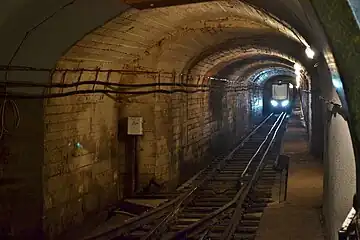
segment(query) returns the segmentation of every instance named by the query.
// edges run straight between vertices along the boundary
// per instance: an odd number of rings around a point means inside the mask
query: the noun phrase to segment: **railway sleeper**
[[[244,220],[259,221],[260,221],[262,214],[262,213],[257,212],[255,213],[247,213],[243,215],[242,219]]]
[[[245,208],[244,214],[255,213],[262,213],[264,211],[265,207],[254,207],[252,206],[250,207],[246,209]]]
[[[194,213],[187,212],[183,212],[178,215],[178,218],[182,219],[185,218],[193,218],[200,219],[205,217],[209,214],[206,212],[192,212]]]
[[[200,212],[212,212],[218,209],[218,207],[211,206],[209,207],[199,207],[190,206],[186,207],[183,211],[188,212],[195,212],[193,211]]]
[[[227,202],[232,201],[230,200],[234,199],[226,196],[221,196],[221,195],[219,196],[203,197],[196,200],[194,201],[199,202],[225,202],[223,201]]]
[[[215,202],[196,202],[191,206],[202,207],[216,207],[220,208],[221,207],[227,203],[228,203],[228,201],[224,201],[222,202],[219,201]]]
[[[235,239],[247,240],[251,240],[255,239],[255,235],[253,234],[247,234],[239,233],[235,233],[233,237]],[[211,232],[208,236],[210,237],[207,239],[216,240],[218,239],[221,240],[222,234],[223,233],[213,233]]]

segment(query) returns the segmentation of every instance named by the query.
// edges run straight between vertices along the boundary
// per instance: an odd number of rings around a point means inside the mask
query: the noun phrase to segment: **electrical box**
[[[141,117],[128,117],[127,132],[128,135],[143,135],[143,118]]]

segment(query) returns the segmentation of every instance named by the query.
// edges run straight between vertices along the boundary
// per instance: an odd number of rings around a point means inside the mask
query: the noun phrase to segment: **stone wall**
[[[81,223],[88,213],[98,212],[109,204],[114,202],[118,197],[119,157],[124,156],[124,152],[118,147],[116,106],[114,101],[102,95],[91,94],[87,95],[83,94],[59,98],[48,99],[45,103],[44,118],[45,122],[43,180],[44,202],[44,229],[49,236],[55,236],[71,226]],[[79,72],[59,72],[54,74],[53,82],[60,82],[63,78],[67,84],[81,76]],[[80,80],[95,79],[95,72],[83,72]],[[84,86],[78,87],[78,90],[88,89],[93,86]],[[62,92],[55,89],[51,93]]]
[[[55,236],[72,226],[79,224],[88,216],[105,209],[133,190],[131,187],[133,178],[138,180],[137,191],[142,190],[152,179],[165,184],[164,190],[172,190],[213,159],[213,156],[225,151],[235,144],[250,126],[249,117],[250,111],[249,104],[250,100],[247,91],[235,91],[225,83],[211,83],[211,91],[191,93],[175,93],[171,94],[155,93],[139,95],[117,94],[112,96],[115,100],[103,94],[84,94],[48,99],[44,105],[45,117],[44,163],[43,170],[44,214],[44,227],[48,236]],[[67,83],[98,79],[98,81],[106,79],[111,83],[143,84],[160,82],[181,81],[170,74],[159,75],[150,73],[119,73],[107,71],[86,70],[68,71],[57,71],[53,76],[52,83]],[[136,147],[137,175],[132,175],[132,161],[133,139],[126,135],[126,119],[131,116],[142,116],[144,121],[144,135],[137,137]],[[175,87],[155,87],[138,88],[135,90],[148,91],[156,89],[170,90]],[[81,85],[76,90],[97,89],[104,87],[91,85]],[[71,63],[63,60],[58,63],[59,68],[72,67]],[[52,93],[66,92],[77,88],[61,90],[53,89]],[[189,91],[192,89],[182,88]],[[134,91],[127,89],[123,91]]]

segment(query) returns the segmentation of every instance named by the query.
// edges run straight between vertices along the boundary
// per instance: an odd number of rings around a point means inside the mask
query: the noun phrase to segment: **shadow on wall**
[[[0,240],[4,236],[19,236],[20,238],[24,236],[35,236],[37,237],[41,235],[41,218],[43,214],[42,207],[43,203],[42,192],[42,177],[43,149],[39,147],[43,145],[43,136],[42,132],[43,128],[43,116],[42,101],[36,100],[32,100],[33,106],[28,106],[28,100],[18,100],[16,103],[21,114],[26,115],[28,114],[34,117],[25,121],[22,119],[18,129],[13,129],[11,125],[14,121],[10,108],[5,117],[6,127],[9,131],[0,140]],[[0,99],[0,106],[4,99]]]
[[[253,125],[254,124],[260,123],[263,117],[263,103],[262,90],[255,88],[251,90],[250,98],[250,102],[249,100],[251,106],[250,110],[251,112],[250,117],[250,121]]]
[[[211,88],[209,96],[209,111],[211,114],[211,119],[216,122],[216,127],[215,131],[211,137],[210,154],[213,155],[218,155],[222,151],[229,147],[228,144],[228,139],[225,135],[227,122],[224,121],[226,113],[228,113],[226,107],[225,109],[227,97],[226,86],[225,82],[213,80],[211,83]]]
[[[127,197],[132,195],[136,191],[138,176],[139,172],[134,172],[137,170],[133,169],[138,163],[135,158],[134,152],[136,149],[136,143],[132,137],[127,134],[127,130],[128,118],[124,117],[119,119],[118,130],[118,143],[117,141],[119,155],[117,157],[119,169],[119,191],[123,196]]]

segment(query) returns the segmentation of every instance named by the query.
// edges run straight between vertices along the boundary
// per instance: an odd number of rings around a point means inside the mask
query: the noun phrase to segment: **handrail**
[[[170,239],[179,239],[179,237],[185,236],[188,232],[192,231],[197,227],[205,222],[206,222],[218,215],[222,213],[232,206],[234,204],[235,204],[242,194],[246,186],[242,184],[240,189],[232,200],[223,206],[207,216],[199,221],[180,231],[171,236]],[[279,120],[283,121],[286,115],[286,113],[282,113],[272,127],[264,141],[266,141],[271,134],[276,125]],[[274,135],[275,137],[276,133],[276,131]],[[278,128],[275,130],[278,131]],[[258,154],[258,151],[257,153],[254,154]],[[281,126],[281,125],[282,124],[278,125]],[[260,163],[259,166],[261,165]]]
[[[199,182],[201,183],[195,185],[193,188],[182,194],[170,201],[139,216],[130,219],[120,226],[114,227],[114,228],[98,234],[94,236],[85,237],[84,240],[98,240],[103,238],[108,239],[109,234],[115,235],[114,237],[119,235],[127,231],[133,225],[142,225],[139,223],[147,220],[155,214],[157,214],[166,209],[174,205],[179,201],[186,198],[190,192],[193,193],[203,181]],[[256,126],[250,133],[246,135],[235,149],[228,154],[228,156],[223,159],[211,173],[211,174],[215,173],[220,166],[222,162],[224,162],[237,150],[253,135],[255,134],[257,130],[269,120],[273,115],[273,113],[271,113]],[[165,218],[166,218],[173,213],[169,213]],[[210,164],[205,168],[208,168],[212,165]],[[171,211],[173,212],[177,210]]]

